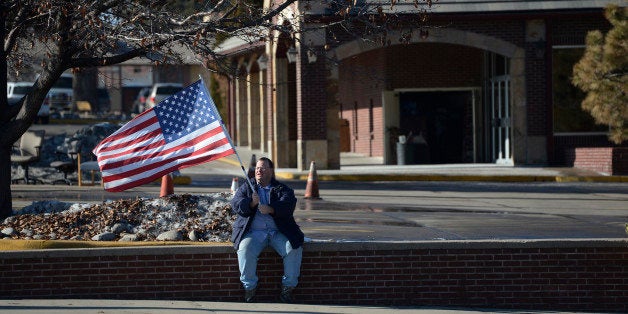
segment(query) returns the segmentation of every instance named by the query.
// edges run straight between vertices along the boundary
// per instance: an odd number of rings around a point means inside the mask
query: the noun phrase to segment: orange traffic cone
[[[174,194],[174,189],[172,176],[169,174],[167,174],[162,177],[161,182],[161,186],[160,197],[168,196],[169,195]]]
[[[238,190],[239,186],[238,178],[236,177],[234,177],[232,181],[231,188],[231,192],[234,193]]]
[[[308,176],[306,189],[305,194],[305,198],[308,199],[320,199],[318,185],[317,180],[317,176],[315,163],[313,160],[311,163],[309,175]]]
[[[255,176],[256,159],[256,155],[254,154],[252,154],[248,170],[247,176],[250,178],[254,178]]]

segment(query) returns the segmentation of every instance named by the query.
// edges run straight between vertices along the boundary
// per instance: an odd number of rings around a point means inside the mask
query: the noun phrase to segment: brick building
[[[229,78],[228,98],[230,131],[237,145],[260,150],[274,159],[278,167],[306,169],[313,160],[320,169],[339,169],[340,152],[353,152],[382,158],[384,164],[409,163],[417,164],[496,163],[515,165],[570,165],[577,147],[614,147],[607,139],[605,129],[594,124],[589,116],[580,109],[578,92],[571,84],[569,78],[573,64],[583,55],[586,32],[597,29],[607,31],[610,26],[602,14],[609,2],[622,5],[621,1],[523,1],[486,0],[473,2],[455,1],[438,1],[431,9],[428,24],[411,24],[372,36],[347,32],[341,27],[328,23],[336,12],[324,2],[299,1],[287,9],[284,16],[301,16],[297,26],[293,20],[276,20],[277,25],[285,25],[301,31],[293,35],[275,30],[257,30],[251,33],[263,39],[253,43],[233,38],[222,44],[220,51],[229,55],[239,71]],[[385,13],[412,20],[412,2],[400,1],[396,6],[384,5]],[[379,1],[362,1],[364,8]]]

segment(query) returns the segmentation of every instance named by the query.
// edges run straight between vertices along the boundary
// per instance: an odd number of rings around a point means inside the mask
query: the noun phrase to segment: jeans
[[[246,234],[240,243],[238,251],[237,250],[239,269],[241,274],[240,279],[245,290],[255,289],[258,283],[257,270],[258,257],[265,247],[269,245],[283,258],[284,274],[282,278],[282,285],[289,287],[296,287],[298,283],[298,278],[300,274],[300,269],[302,258],[302,246],[297,249],[293,249],[288,239],[278,231],[271,235],[267,235],[264,239],[259,239],[251,236],[251,233]]]

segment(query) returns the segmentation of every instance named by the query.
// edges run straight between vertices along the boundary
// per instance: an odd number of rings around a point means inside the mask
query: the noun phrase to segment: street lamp
[[[262,71],[267,69],[268,65],[268,59],[265,54],[262,54],[257,60],[258,65],[259,67]]]
[[[315,52],[311,50],[309,50],[307,51],[308,61],[310,63],[315,63],[317,60],[317,56]]]
[[[293,46],[291,46],[286,55],[289,63],[295,63],[297,59],[298,53],[295,47]]]

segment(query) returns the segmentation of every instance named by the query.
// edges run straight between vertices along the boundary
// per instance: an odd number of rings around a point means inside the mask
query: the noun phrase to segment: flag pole
[[[215,111],[216,112],[217,112],[220,118],[220,124],[222,129],[230,144],[233,149],[238,160],[241,168],[243,172],[244,176],[253,192],[257,192],[256,191],[248,176],[248,174],[243,165],[243,163],[240,157],[234,144],[233,143],[229,133],[225,126],[219,111],[217,109],[209,92],[206,88],[204,81],[201,75],[199,73],[199,78],[201,81],[203,87],[208,94],[209,98],[212,99],[211,105]]]
[[[220,123],[224,133],[226,134],[226,136],[234,150],[236,156],[239,162],[241,168],[243,172],[244,176],[248,183],[252,191],[254,192],[256,191],[248,176],[248,174],[244,167],[241,159],[236,149],[224,124],[222,120],[221,119]]]

